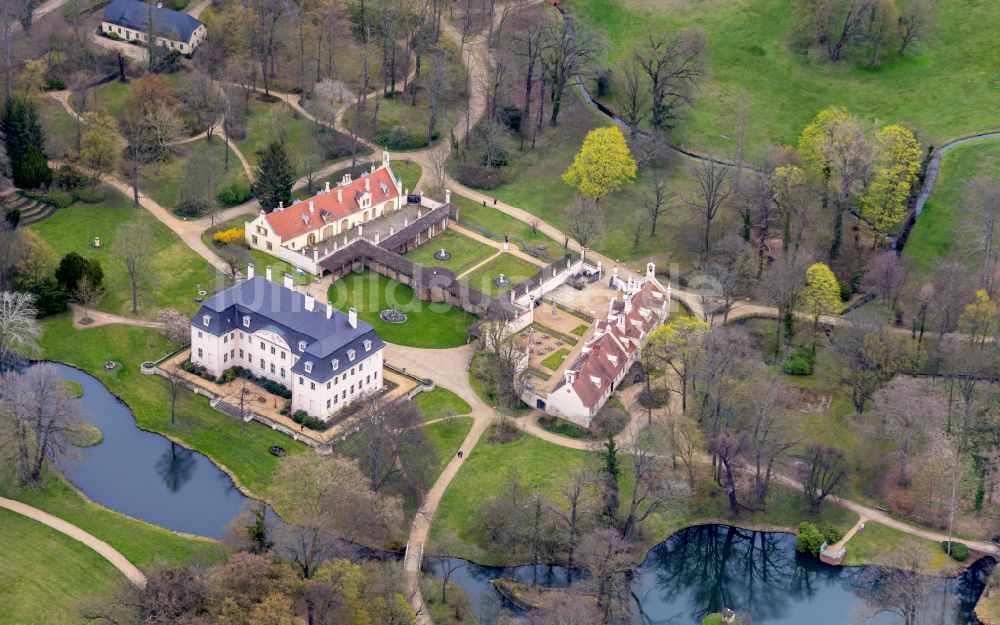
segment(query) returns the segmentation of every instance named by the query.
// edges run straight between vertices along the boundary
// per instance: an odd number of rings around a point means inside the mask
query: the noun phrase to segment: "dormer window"
[[[306,348],[306,342],[304,341],[299,341],[298,344],[298,348],[300,352],[304,352]]]
[[[210,325],[210,321],[211,319],[210,315],[203,315],[203,325],[208,326]]]
[[[242,316],[243,326],[249,328],[250,326],[251,321],[251,317],[248,315]]]
[[[364,340],[363,344],[366,352],[370,351],[372,346],[372,341],[370,340]]]
[[[594,385],[599,387],[601,383],[601,379],[599,377],[595,376],[590,376],[591,381]]]
[[[608,355],[608,360],[613,364],[617,364],[618,360],[617,356],[609,354]]]
[[[347,353],[349,360],[352,361],[354,360],[356,356],[356,352],[354,349],[350,349]]]
[[[307,361],[304,365],[304,369],[305,373],[311,373],[313,368],[313,364],[311,361]]]
[[[331,366],[332,370],[336,371],[339,367],[339,359],[333,359],[331,362]]]

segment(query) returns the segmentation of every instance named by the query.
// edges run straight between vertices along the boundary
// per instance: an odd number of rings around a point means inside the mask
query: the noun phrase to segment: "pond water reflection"
[[[697,625],[706,614],[730,607],[749,617],[752,625],[978,625],[972,610],[994,565],[992,559],[983,559],[958,578],[943,579],[870,567],[831,567],[795,553],[795,536],[786,533],[760,532],[719,525],[702,525],[682,530],[650,551],[642,565],[632,573],[631,589],[637,614],[649,625]],[[492,590],[489,580],[506,576],[531,584],[533,567],[496,568],[466,563],[451,578],[473,597]],[[548,587],[565,587],[566,571],[563,567],[546,567],[539,571],[539,584]],[[429,558],[428,570],[439,575],[441,563]]]
[[[84,390],[80,402],[89,414],[88,419],[104,433],[104,441],[97,446],[84,449],[78,458],[66,461],[62,469],[73,484],[94,501],[126,514],[173,530],[217,538],[222,536],[228,523],[239,514],[250,500],[243,495],[228,476],[205,456],[187,449],[158,434],[141,430],[137,425],[129,407],[112,394],[98,379],[82,371],[60,363],[53,363],[63,378],[80,383]]]

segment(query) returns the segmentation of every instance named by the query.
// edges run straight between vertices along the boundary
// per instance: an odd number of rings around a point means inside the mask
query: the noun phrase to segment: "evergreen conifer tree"
[[[274,209],[281,203],[287,206],[290,202],[292,186],[295,180],[295,168],[287,152],[284,142],[280,141],[271,141],[260,154],[260,161],[255,173],[254,191],[262,207],[266,210]]]

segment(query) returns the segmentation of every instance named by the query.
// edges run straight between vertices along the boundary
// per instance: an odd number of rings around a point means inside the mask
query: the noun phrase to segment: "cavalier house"
[[[285,273],[284,286],[271,281],[271,276],[255,278],[253,265],[248,266],[248,279],[208,298],[191,322],[191,359],[194,364],[203,365],[211,375],[218,376],[229,367],[241,366],[254,374],[283,384],[292,390],[292,412],[303,410],[315,417],[326,420],[343,407],[382,388],[383,344],[371,325],[359,320],[353,307],[347,315],[328,305],[318,307],[311,293],[299,293],[292,288],[291,276]]]
[[[136,0],[112,0],[105,9],[101,26],[101,31],[104,35],[130,42],[147,43],[148,30],[152,27],[158,45],[185,55],[191,55],[208,34],[204,24],[186,13],[163,8],[161,3],[154,5]]]
[[[384,151],[382,166],[353,180],[349,173],[333,188],[327,183],[325,190],[308,199],[294,202],[291,206],[278,205],[269,212],[262,209],[258,217],[247,223],[245,231],[247,243],[253,248],[278,256],[280,247],[300,251],[347,232],[356,227],[400,208],[405,201],[401,183],[391,170],[388,153]]]

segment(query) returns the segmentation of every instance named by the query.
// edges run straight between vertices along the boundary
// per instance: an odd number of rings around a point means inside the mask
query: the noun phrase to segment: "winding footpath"
[[[146,586],[146,576],[122,554],[105,542],[76,526],[32,506],[13,500],[0,497],[0,507],[41,523],[69,537],[82,543],[96,552],[122,573],[134,584],[141,586]]]
[[[471,405],[472,427],[461,445],[462,457],[454,455],[424,499],[414,517],[409,533],[403,568],[412,603],[420,625],[433,625],[419,590],[421,560],[429,539],[431,527],[442,497],[485,433],[499,418],[495,411],[482,400],[472,387],[469,377],[469,367],[474,351],[473,345],[450,349],[429,350],[386,344],[386,360],[419,376],[433,378],[437,384],[454,392]],[[182,220],[147,196],[141,193],[140,204],[174,232],[193,250],[222,272],[227,272],[224,263],[200,238],[213,224],[209,219]],[[491,60],[484,34],[466,38],[464,44],[455,28],[444,20],[443,34],[463,47],[471,84],[479,85],[488,74]],[[390,153],[390,159],[413,161],[421,166],[422,174],[416,190],[434,187],[434,165],[444,162],[451,150],[451,142],[443,140],[424,150]],[[906,524],[880,511],[843,498],[831,497],[834,502],[856,513],[863,519],[877,522],[914,536],[936,541],[946,540],[947,536]],[[486,202],[505,214],[527,224],[538,219],[522,208],[498,201],[493,205],[493,197],[459,183],[445,175],[445,185],[453,192],[477,203]],[[144,579],[139,571],[111,547],[80,530],[43,512],[34,510],[67,529],[56,528],[92,546],[74,533],[87,537],[97,545],[93,547],[137,583]],[[556,445],[588,451],[591,447],[585,442],[554,434],[539,427],[534,415],[511,420],[526,433]],[[467,115],[458,121],[453,131],[460,142],[485,113],[485,102],[480,89],[473,89],[469,96]],[[989,133],[955,141],[943,147],[935,154],[918,210],[934,186],[941,153],[960,143],[991,137],[1000,137],[1000,133]],[[777,309],[746,302],[729,314],[730,321],[749,316],[777,316]],[[672,294],[699,318],[707,317],[698,294],[676,287]],[[217,214],[216,223],[244,215],[256,214],[262,208],[255,199]],[[552,224],[542,221],[537,230],[559,242],[565,241],[572,251],[581,251],[581,246]],[[303,116],[318,124],[330,125],[319,121],[302,106],[298,95],[275,92],[270,93],[281,99]],[[90,312],[96,323],[138,323],[131,319],[103,313]],[[602,254],[587,249],[588,258],[601,261],[606,270],[625,266]],[[325,166],[315,178],[320,179],[351,165],[350,158]],[[979,541],[962,541],[975,550],[992,554],[1000,553],[995,544]],[[645,421],[644,415],[638,414],[619,438],[622,443]],[[131,186],[118,178],[105,176],[104,180],[131,198]],[[333,128],[350,136],[342,121],[350,103],[343,106],[335,117]],[[803,483],[788,476],[775,475],[776,481],[800,491]],[[608,116],[590,96],[582,82],[578,80],[581,96],[591,106]],[[686,157],[702,160],[715,160],[670,146]],[[380,148],[358,136],[359,142],[377,153]],[[295,188],[302,188],[307,182],[302,178],[296,182]],[[11,510],[6,500],[0,500],[0,505]],[[208,4],[206,0],[195,6],[203,9]],[[57,98],[68,108],[68,99]],[[376,90],[364,97],[369,98],[378,95]],[[829,318],[830,323],[839,323],[838,318]],[[245,169],[249,166],[240,155]],[[733,164],[714,161],[729,166]]]

